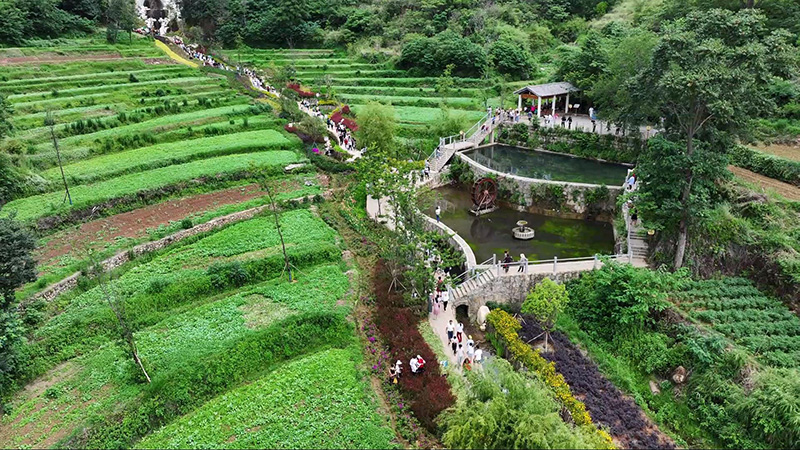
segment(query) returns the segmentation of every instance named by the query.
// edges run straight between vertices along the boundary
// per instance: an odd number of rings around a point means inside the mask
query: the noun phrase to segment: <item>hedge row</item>
[[[325,347],[344,348],[353,341],[353,329],[340,314],[328,312],[296,315],[247,336],[215,354],[200,360],[187,361],[185,365],[158,374],[144,390],[140,400],[128,406],[122,411],[89,424],[86,429],[79,429],[60,444],[70,448],[80,447],[93,448],[130,448],[138,439],[165,424],[193,410],[207,401],[287,359],[315,352]]]
[[[761,152],[745,146],[737,145],[732,148],[728,153],[730,157],[730,162],[739,167],[752,171],[770,178],[778,180],[800,187],[800,161],[794,161]]]
[[[576,425],[592,425],[592,420],[584,404],[573,396],[570,389],[563,376],[556,371],[555,364],[546,360],[537,352],[533,351],[531,347],[519,338],[518,332],[521,328],[519,321],[503,310],[496,309],[491,311],[487,318],[487,322],[492,326],[495,333],[514,360],[518,361],[528,369],[535,373],[547,384],[569,412]],[[614,448],[611,438],[605,431],[598,429],[597,432],[608,442],[608,448]]]

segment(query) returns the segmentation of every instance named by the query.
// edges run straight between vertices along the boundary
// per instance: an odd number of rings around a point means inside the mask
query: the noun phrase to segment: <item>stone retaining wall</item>
[[[489,282],[460,297],[454,302],[453,306],[467,305],[470,319],[475,322],[479,308],[490,301],[498,303],[509,304],[518,307],[523,303],[528,293],[536,284],[547,278],[560,283],[577,278],[584,271],[578,270],[555,273],[534,273],[495,277]]]
[[[175,233],[155,241],[144,243],[125,251],[120,252],[100,263],[105,270],[113,270],[130,261],[132,257],[137,257],[143,254],[159,250],[188,237],[226,226],[233,223],[249,219],[267,209],[268,205],[257,207],[226,215]],[[43,299],[48,302],[76,286],[81,273],[77,272],[70,276],[48,287],[42,291],[34,295],[23,303],[36,299]]]
[[[539,186],[560,185],[564,187],[566,201],[563,206],[567,213],[574,213],[582,216],[588,212],[588,206],[584,201],[584,192],[598,188],[600,185],[586,183],[566,182],[523,177],[497,171],[481,164],[460,152],[455,155],[471,167],[476,179],[487,176],[491,176],[497,179],[501,187],[513,192],[521,193],[524,207],[536,206],[533,196],[533,189]],[[609,198],[598,205],[598,212],[613,214],[616,207],[616,199],[623,191],[622,186],[607,186],[609,190]]]

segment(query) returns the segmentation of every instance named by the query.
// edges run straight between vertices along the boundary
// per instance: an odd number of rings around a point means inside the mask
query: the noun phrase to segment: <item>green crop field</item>
[[[272,151],[263,153],[223,156],[125,175],[109,180],[87,185],[74,186],[69,190],[74,201],[71,206],[63,202],[64,192],[54,192],[32,196],[12,201],[5,205],[3,212],[16,211],[18,220],[33,220],[46,216],[66,213],[73,209],[86,208],[110,200],[136,194],[142,191],[161,188],[203,177],[212,177],[218,174],[242,172],[252,167],[280,166],[304,160],[294,152],[290,151]]]
[[[284,448],[392,448],[393,433],[383,425],[367,392],[368,387],[354,368],[353,362],[360,360],[360,352],[355,348],[327,350],[290,363],[248,385],[220,396],[192,413],[158,431],[141,442],[137,448],[248,448],[261,447]],[[303,405],[299,408],[287,410],[286,405]]]
[[[297,146],[297,141],[291,141],[275,130],[260,130],[177,142],[146,147],[105,155],[64,166],[63,170],[71,179],[81,184],[139,170],[187,162],[191,160],[229,154],[293,148]],[[61,176],[61,168],[53,168],[42,173],[45,178],[56,180]],[[292,161],[291,152],[285,155],[287,161]]]

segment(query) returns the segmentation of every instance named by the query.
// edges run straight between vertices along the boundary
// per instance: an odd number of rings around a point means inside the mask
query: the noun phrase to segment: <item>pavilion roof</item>
[[[580,90],[568,82],[556,82],[537,85],[530,85],[522,88],[514,92],[514,94],[532,94],[538,97],[549,97],[561,95]]]

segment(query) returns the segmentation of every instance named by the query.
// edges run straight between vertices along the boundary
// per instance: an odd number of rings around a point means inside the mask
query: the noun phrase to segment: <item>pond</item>
[[[519,259],[520,253],[524,253],[530,261],[552,259],[555,255],[559,258],[586,257],[596,254],[605,255],[614,254],[614,242],[613,229],[610,223],[571,219],[565,219],[518,211],[508,208],[502,208],[478,218],[469,213],[472,203],[469,193],[465,189],[446,186],[433,191],[433,196],[442,207],[442,221],[466,240],[475,253],[478,264],[490,258],[495,254],[500,258],[505,250],[509,250],[515,260]],[[525,241],[514,239],[511,231],[518,220],[526,220],[535,231],[535,238]],[[423,212],[434,218],[435,204]]]
[[[620,186],[624,183],[627,172],[627,167],[620,164],[606,163],[583,158],[549,153],[503,145],[491,145],[463,153],[468,157],[480,164],[500,172],[531,178],[594,184],[603,184],[611,186]]]

